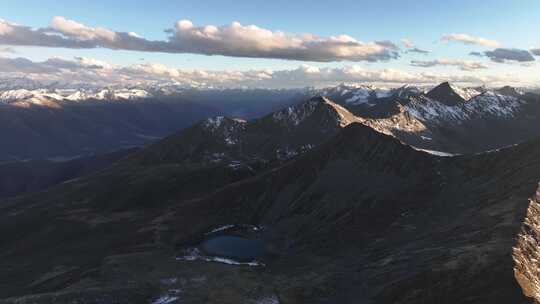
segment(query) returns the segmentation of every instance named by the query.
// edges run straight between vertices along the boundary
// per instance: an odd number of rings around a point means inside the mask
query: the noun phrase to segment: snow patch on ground
[[[274,113],[272,116],[274,120],[286,125],[297,126],[308,117],[316,110],[319,101],[315,100],[310,100],[310,101],[296,105],[290,106],[280,111]]]
[[[208,118],[204,123],[204,124],[206,128],[211,130],[215,130],[221,126],[225,118],[224,116],[215,116],[217,117]]]
[[[519,145],[521,143],[515,143],[517,144],[513,144],[505,146],[504,146],[500,148],[489,150],[482,152],[474,154],[476,155],[480,155],[485,154],[498,152],[503,150],[511,148]]]
[[[232,224],[227,224],[229,225],[224,225],[216,228],[204,234],[207,235],[208,235],[236,228],[248,229],[254,231],[258,231],[262,228],[254,225],[244,224],[240,225]]]
[[[184,255],[176,258],[176,260],[181,261],[197,261],[212,262],[238,266],[262,267],[266,266],[264,264],[258,261],[244,262],[235,261],[235,260],[227,258],[210,256],[207,256],[201,253],[199,249],[195,248],[189,248],[184,251]]]
[[[225,225],[214,229],[209,232],[206,233],[206,235],[211,234],[218,232],[224,231],[235,227],[237,225]]]
[[[434,155],[442,157],[450,157],[457,156],[460,154],[453,154],[445,152],[432,150],[424,149],[413,147],[415,150],[425,152]]]
[[[152,300],[152,304],[166,304],[173,303],[179,299],[179,297],[169,295],[165,295],[153,301]]]
[[[227,118],[223,116],[217,116],[215,117],[206,119],[203,123],[203,128],[207,130],[219,138],[223,140],[225,144],[229,146],[238,144],[240,141],[240,137],[241,133],[245,130],[246,121],[238,119],[233,119]]]

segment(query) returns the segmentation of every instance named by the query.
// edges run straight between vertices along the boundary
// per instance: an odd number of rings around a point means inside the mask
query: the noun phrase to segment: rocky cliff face
[[[534,299],[536,303],[540,303],[540,269],[539,265],[540,257],[540,188],[534,197],[530,199],[526,217],[523,225],[522,232],[519,234],[517,244],[513,252],[513,256],[515,263],[514,271],[516,279],[522,288],[525,295]]]
[[[412,87],[405,87],[382,92],[370,87],[347,87],[341,86],[323,92],[357,116],[367,121],[381,132],[394,135],[404,142],[420,148],[458,154],[482,152],[525,141],[540,136],[536,127],[540,118],[539,95],[524,93],[514,88],[506,87],[499,89],[473,88],[460,88],[448,83],[443,83],[426,93]]]

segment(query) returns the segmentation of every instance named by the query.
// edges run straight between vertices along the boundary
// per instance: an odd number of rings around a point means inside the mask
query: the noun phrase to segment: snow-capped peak
[[[407,85],[400,86],[402,87],[392,89],[390,94],[399,98],[407,98],[420,95],[425,93],[424,90],[418,87],[405,84]]]
[[[467,101],[476,96],[481,94],[482,92],[474,88],[462,88],[457,86],[453,84],[450,84],[450,86],[455,93],[457,94],[466,101]]]
[[[464,102],[468,100],[470,97],[467,92],[458,87],[451,84],[447,82],[443,82],[429,91],[426,96],[434,100],[442,103],[449,106],[455,106]]]
[[[319,103],[326,101],[326,98],[322,97],[316,97],[306,102],[295,105],[290,106],[282,110],[273,113],[272,117],[274,120],[283,124],[295,126],[299,125],[299,124],[313,113]]]
[[[518,97],[524,94],[524,92],[514,87],[509,86],[505,86],[495,90],[495,91],[500,94],[508,96]]]
[[[8,102],[25,99],[29,98],[33,96],[33,92],[29,90],[23,89],[16,89],[14,90],[10,90],[4,91],[0,93],[0,101],[7,103]]]
[[[385,88],[380,88],[370,84],[341,84],[335,87],[326,88],[319,91],[318,94],[322,96],[327,96],[334,100],[344,100],[345,104],[354,105],[367,104],[370,100],[380,98],[388,97],[393,94],[391,89]]]
[[[0,103],[8,104],[17,103],[41,104],[46,101],[60,102],[74,102],[90,100],[129,100],[142,99],[152,97],[151,93],[142,89],[129,89],[100,89],[96,90],[88,89],[36,89],[34,90],[20,89],[0,91]]]
[[[318,96],[312,98],[306,102],[288,107],[280,111],[278,111],[272,114],[272,119],[283,125],[291,127],[295,127],[299,125],[309,117],[314,114],[317,109],[322,109],[334,117],[336,122],[339,126],[343,127],[352,122],[357,120],[355,116],[342,106],[332,101],[328,98],[323,96]]]

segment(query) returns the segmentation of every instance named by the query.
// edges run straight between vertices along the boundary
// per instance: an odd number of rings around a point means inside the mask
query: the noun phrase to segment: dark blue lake
[[[230,258],[241,261],[250,261],[262,256],[265,252],[264,244],[261,240],[255,239],[251,239],[235,236],[226,236],[222,235],[204,241],[201,245],[201,249],[208,255]]]

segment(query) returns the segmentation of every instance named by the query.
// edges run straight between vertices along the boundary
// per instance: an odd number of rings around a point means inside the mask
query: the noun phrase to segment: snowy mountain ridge
[[[463,147],[455,148],[446,146],[447,142],[453,144],[455,132],[463,132],[471,134],[471,139],[478,137],[478,142],[484,136],[484,132],[489,132],[491,123],[499,124],[524,131],[522,124],[528,125],[522,118],[530,107],[536,107],[534,96],[525,94],[516,89],[508,87],[490,90],[483,88],[460,88],[446,82],[428,91],[417,87],[407,86],[390,89],[383,89],[372,86],[358,85],[342,85],[318,91],[319,95],[302,103],[296,104],[270,114],[272,121],[289,130],[293,130],[316,115],[316,111],[325,111],[325,116],[333,121],[334,125],[342,128],[354,122],[368,126],[380,133],[392,136],[418,149],[431,153],[448,149],[452,153],[458,153]],[[296,155],[297,151],[281,147],[287,154]],[[220,117],[208,120],[215,123],[228,120]],[[222,138],[230,138],[226,128],[223,128]],[[506,138],[511,141],[513,134]],[[444,101],[434,98],[439,97]]]
[[[93,87],[82,85],[70,85],[57,83],[43,84],[25,78],[0,81],[0,104],[8,104],[16,102],[34,100],[45,100],[57,102],[76,102],[88,100],[134,100],[147,98],[180,94],[188,89],[211,90],[223,90],[219,88],[207,87],[188,87],[174,83],[150,84],[142,84],[137,86]],[[371,105],[378,100],[394,96],[402,98],[421,95],[426,93],[426,87],[419,87],[408,85],[393,88],[379,87],[369,84],[341,84],[336,86],[319,89],[308,88],[297,90],[305,94],[327,96],[334,100],[343,100],[346,105]],[[464,88],[451,84],[447,84],[453,91],[464,100],[469,100],[487,91],[485,88]],[[492,93],[496,91],[501,94],[522,91],[509,87],[505,87],[498,90],[492,89]]]
[[[493,91],[487,91],[470,98],[467,102],[453,106],[446,105],[435,100],[424,96],[413,99],[405,106],[405,110],[414,117],[422,121],[436,122],[453,120],[457,122],[470,119],[476,117],[484,117],[491,116],[508,117],[512,116],[525,101],[517,97],[504,95]]]
[[[281,109],[272,111],[266,118],[266,124],[278,132],[289,132],[296,129],[301,125],[314,127],[315,121],[329,124],[320,132],[334,132],[335,128],[341,128],[353,122],[358,122],[368,126],[381,133],[390,135],[421,149],[460,152],[464,150],[464,146],[474,146],[475,139],[490,135],[490,125],[494,124],[502,128],[499,132],[509,132],[500,144],[512,144],[513,131],[519,134],[535,134],[530,128],[531,123],[527,123],[540,106],[540,96],[510,87],[496,89],[476,88],[464,88],[445,82],[429,90],[425,88],[407,85],[395,88],[386,88],[360,84],[343,84],[333,87],[321,89],[306,88],[294,91],[296,101]],[[221,89],[188,89],[173,84],[148,87],[60,89],[56,88],[0,90],[0,105],[28,108],[35,106],[53,108],[60,108],[70,103],[98,102],[123,102],[154,100],[158,101],[193,100],[193,93],[206,92],[215,96],[226,96],[230,100],[243,99],[249,103],[258,101],[260,97],[271,92],[242,90],[221,91]],[[251,128],[253,124],[221,116],[208,119],[204,123],[205,129],[220,142],[232,147],[241,145],[246,128]],[[313,140],[292,146],[288,144],[275,144],[279,150],[296,152],[302,145],[313,145]],[[466,137],[470,130],[483,135],[470,135],[473,143],[463,144],[454,143],[455,136]],[[497,145],[486,144],[470,150],[475,152],[484,148],[491,149]],[[236,112],[233,117],[246,117]],[[457,147],[444,146],[450,142]]]
[[[56,89],[52,90],[44,89],[29,90],[25,89],[20,89],[0,91],[0,103],[9,104],[19,102],[43,101],[62,102],[76,102],[90,100],[130,100],[147,98],[152,96],[151,93],[143,89],[129,89],[101,89],[97,90],[75,89]]]

